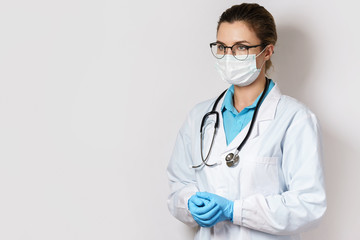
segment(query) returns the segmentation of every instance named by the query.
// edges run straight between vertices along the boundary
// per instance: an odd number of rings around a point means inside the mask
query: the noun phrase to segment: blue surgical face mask
[[[264,48],[258,55],[252,54],[248,55],[246,59],[241,61],[236,59],[234,56],[228,54],[224,56],[224,57],[220,59],[216,59],[216,68],[222,79],[230,84],[241,86],[247,86],[254,82],[258,77],[265,62],[265,60],[259,69],[257,69],[256,64],[256,58],[263,53],[266,48]]]

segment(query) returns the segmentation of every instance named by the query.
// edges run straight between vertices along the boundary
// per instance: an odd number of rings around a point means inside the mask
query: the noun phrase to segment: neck
[[[262,92],[263,92],[266,80],[264,72],[263,74],[260,74],[258,78],[251,84],[247,86],[243,87],[238,86],[234,85],[234,93],[233,100],[234,106],[238,112],[240,112],[246,107],[251,105]]]

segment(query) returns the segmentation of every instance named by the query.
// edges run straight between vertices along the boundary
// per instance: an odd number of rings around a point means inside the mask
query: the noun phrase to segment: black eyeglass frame
[[[249,54],[249,49],[251,48],[255,48],[261,46],[266,47],[266,44],[260,44],[251,46],[245,45],[241,45],[246,48],[247,52],[247,54],[246,58],[242,59],[239,59],[235,57],[234,52],[232,48],[237,45],[239,45],[239,43],[236,43],[230,47],[218,42],[212,42],[214,43],[210,43],[210,50],[214,46],[219,44],[223,46],[224,48],[224,55],[220,58],[215,55],[212,50],[211,51],[214,57],[218,59],[222,59],[226,54],[225,55],[227,47],[228,48],[232,51],[231,52],[235,59],[239,60],[240,61],[246,60]]]

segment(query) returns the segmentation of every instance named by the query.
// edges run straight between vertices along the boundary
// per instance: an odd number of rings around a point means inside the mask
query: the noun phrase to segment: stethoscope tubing
[[[202,162],[198,165],[189,167],[194,168],[198,168],[204,165],[210,167],[217,166],[215,165],[222,164],[217,162],[213,164],[208,164],[207,162],[209,158],[212,148],[217,130],[219,126],[219,114],[216,110],[218,103],[227,91],[229,89],[225,89],[215,101],[211,111],[205,114],[202,119],[200,127],[200,146],[201,158]],[[249,129],[245,137],[236,150],[235,153],[229,153],[225,158],[226,162],[229,167],[236,165],[239,159],[238,154],[241,150],[247,141],[250,136],[255,122],[257,117],[260,106],[263,100],[264,99],[270,83],[270,79],[266,78],[266,82],[264,90],[256,106],[250,125]],[[216,118],[214,127],[214,131],[209,151],[204,159],[203,152],[203,127],[206,120],[210,115],[215,115]]]
[[[237,149],[238,152],[240,152],[242,148],[245,144],[250,136],[251,133],[257,117],[260,106],[265,96],[269,86],[270,80],[266,78],[266,84],[263,92],[257,104],[251,121],[249,129],[244,139],[240,144]]]

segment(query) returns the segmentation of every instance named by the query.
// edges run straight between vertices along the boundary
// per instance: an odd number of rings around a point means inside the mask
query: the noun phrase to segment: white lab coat
[[[171,192],[168,199],[168,207],[172,215],[189,226],[198,226],[195,240],[223,239],[252,240],[289,240],[300,239],[300,233],[318,221],[323,215],[326,209],[326,199],[322,166],[322,147],[318,122],[314,114],[305,106],[293,98],[281,94],[276,83],[260,107],[257,119],[252,132],[246,144],[240,152],[240,162],[236,167],[230,168],[225,164],[225,156],[229,153],[234,152],[247,133],[250,124],[249,123],[227,147],[223,124],[222,114],[220,114],[220,124],[208,162],[210,164],[221,161],[221,165],[191,169],[189,165],[197,165],[201,163],[200,150],[200,124],[203,116],[210,111],[214,103],[214,99],[203,102],[195,106],[187,117],[178,134],[172,156],[167,169]],[[189,212],[187,203],[189,198],[197,191],[205,191],[213,193],[234,201],[233,223],[229,221],[223,221],[210,228],[199,227]],[[213,125],[208,123],[206,128],[204,156],[207,152],[210,144]],[[216,107],[219,114],[223,98]]]

